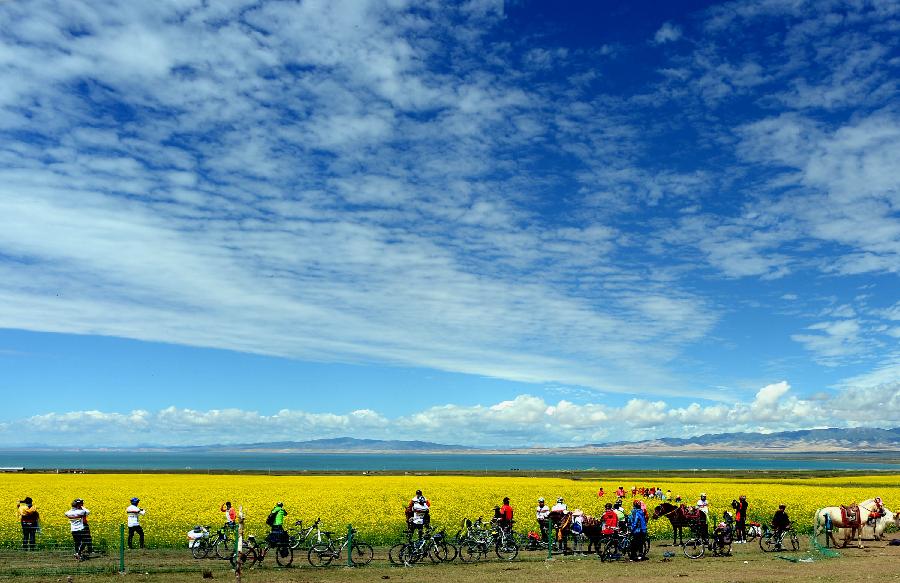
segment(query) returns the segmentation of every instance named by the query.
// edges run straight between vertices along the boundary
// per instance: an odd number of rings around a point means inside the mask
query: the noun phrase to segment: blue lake
[[[161,470],[184,470],[327,471],[454,471],[559,470],[900,470],[900,465],[893,463],[895,456],[884,456],[883,462],[877,458],[857,462],[823,456],[818,459],[777,457],[694,456],[574,455],[500,454],[342,454],[302,453],[254,453],[79,451],[30,451],[0,450],[0,466],[34,469]]]

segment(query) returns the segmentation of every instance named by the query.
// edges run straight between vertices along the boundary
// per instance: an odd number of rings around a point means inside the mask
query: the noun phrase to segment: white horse
[[[900,527],[900,515],[895,514],[884,507],[885,515],[877,519],[874,525],[867,525],[869,514],[876,509],[875,499],[868,499],[858,504],[859,510],[859,527],[855,524],[844,524],[840,507],[828,507],[817,510],[815,517],[815,536],[817,537],[824,531],[825,519],[826,514],[830,515],[834,532],[843,535],[843,546],[847,546],[849,540],[855,536],[859,548],[862,548],[863,531],[867,528],[871,528],[873,533],[873,539],[879,540],[887,524],[891,522]]]

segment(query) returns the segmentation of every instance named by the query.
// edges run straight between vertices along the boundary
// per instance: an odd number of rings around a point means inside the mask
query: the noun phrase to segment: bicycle
[[[707,544],[706,525],[704,522],[693,522],[690,526],[691,533],[690,538],[682,543],[682,552],[687,558],[698,559],[702,557],[705,553]]]
[[[601,548],[598,552],[602,562],[612,562],[624,558],[630,551],[631,545],[634,537],[632,531],[626,527],[615,529],[612,534],[606,535],[600,543]],[[641,557],[648,557],[650,550],[650,543],[649,539],[645,537],[641,551]]]
[[[330,538],[333,533],[324,532],[329,538],[328,542],[316,543],[310,548],[307,555],[308,561],[313,567],[326,567],[335,559],[340,560],[344,549],[350,544],[351,536],[342,536],[335,539]],[[355,566],[363,566],[369,564],[374,556],[373,547],[367,543],[356,540],[357,531],[352,529],[353,541],[349,553],[351,563]]]
[[[447,537],[444,531],[436,531],[429,529],[423,538],[413,541],[411,537],[408,542],[403,544],[397,554],[397,562],[406,566],[417,563],[427,557],[434,563],[452,561],[457,554],[455,547],[447,542]],[[392,556],[389,551],[389,559]]]
[[[280,533],[270,533],[266,540],[266,544],[262,545],[257,542],[254,535],[249,535],[244,543],[241,551],[236,558],[233,554],[232,557],[232,566],[235,567],[238,562],[252,569],[263,562],[269,550],[275,549],[275,556],[276,562],[279,566],[286,567],[291,565],[293,561],[293,550],[288,543],[287,538],[283,536],[278,536],[279,541],[273,541],[273,535],[277,535]]]
[[[320,523],[321,519],[317,518],[313,524],[304,529],[302,520],[295,521],[294,526],[290,529],[289,536],[289,544],[293,550],[307,550],[317,543],[322,543],[326,533],[320,529]]]
[[[476,562],[489,553],[492,547],[498,558],[509,561],[516,558],[519,548],[511,529],[502,528],[493,521],[490,527],[483,525],[482,518],[480,517],[468,527],[465,534],[459,537],[459,557],[464,562]]]
[[[773,552],[790,550],[795,551],[799,550],[800,546],[799,539],[792,526],[779,532],[766,526],[759,541],[760,548],[765,552]],[[792,549],[784,548],[785,537],[787,537]]]

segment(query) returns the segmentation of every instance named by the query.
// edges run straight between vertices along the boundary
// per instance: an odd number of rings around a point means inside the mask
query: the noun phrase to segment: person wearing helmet
[[[538,500],[538,505],[536,508],[536,516],[541,536],[541,540],[548,541],[550,507],[545,504],[545,499],[541,496]]]
[[[139,548],[144,548],[144,532],[140,523],[140,516],[145,515],[145,510],[139,507],[139,498],[135,497],[130,499],[130,505],[126,508],[128,532],[128,545],[129,549],[133,549],[133,538],[135,534],[139,534]]]
[[[513,521],[513,516],[514,512],[512,506],[511,506],[509,497],[503,497],[503,504],[500,508],[500,527],[509,532],[511,532]]]
[[[734,541],[738,544],[746,544],[746,525],[747,513],[749,505],[745,495],[740,495],[739,500],[731,502],[735,512],[735,533],[738,540]]]
[[[70,522],[70,529],[72,536],[75,549],[75,555],[76,560],[81,561],[86,559],[88,555],[92,553],[92,540],[87,518],[90,513],[88,509],[84,508],[84,501],[79,498],[73,501],[71,505],[71,509],[65,512],[65,516]]]
[[[275,543],[282,543],[287,541],[287,534],[284,528],[284,520],[288,513],[284,508],[283,502],[277,502],[270,513],[270,517],[267,521],[267,523],[271,521],[270,540]]]
[[[568,511],[567,505],[564,502],[563,497],[559,497],[555,505],[551,508],[551,512],[555,512],[564,513]]]

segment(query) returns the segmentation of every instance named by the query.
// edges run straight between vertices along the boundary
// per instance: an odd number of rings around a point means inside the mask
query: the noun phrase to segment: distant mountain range
[[[708,434],[687,438],[663,438],[634,442],[622,442],[595,444],[589,444],[583,447],[599,451],[629,453],[680,452],[700,453],[704,451],[727,452],[754,452],[777,453],[803,452],[894,451],[900,451],[900,427],[891,429],[865,428],[833,428],[789,431],[766,434],[760,433],[734,433]]]
[[[692,455],[732,453],[749,454],[833,453],[862,452],[873,453],[900,452],[900,427],[891,429],[863,428],[834,428],[764,433],[734,433],[708,434],[686,438],[664,438],[631,442],[593,443],[571,447],[519,447],[509,448],[477,447],[420,441],[364,439],[345,437],[299,441],[288,441],[236,444],[221,444],[194,446],[167,446],[149,445],[134,447],[121,447],[65,448],[40,446],[15,449],[47,450],[62,449],[192,452],[203,451],[220,452],[325,453],[408,453],[412,454],[441,453],[467,454],[538,453],[657,455],[685,453]]]

